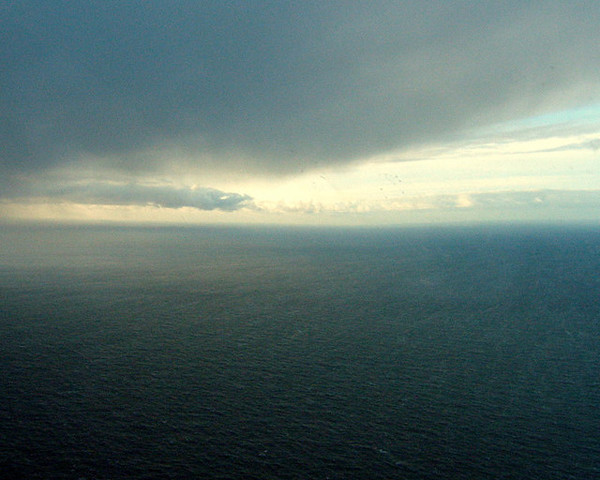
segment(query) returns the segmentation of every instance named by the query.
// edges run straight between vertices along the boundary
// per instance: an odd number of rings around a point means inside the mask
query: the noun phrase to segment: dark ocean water
[[[0,471],[3,478],[144,479],[184,478],[257,479],[600,479],[600,229],[515,227],[359,230],[216,228],[1,227],[0,240]]]

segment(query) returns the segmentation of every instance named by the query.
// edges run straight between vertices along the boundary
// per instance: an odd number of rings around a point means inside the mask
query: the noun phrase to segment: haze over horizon
[[[383,224],[496,221],[597,221],[600,204],[600,32],[600,5],[596,2],[518,1],[386,2],[172,2],[159,0],[140,2],[6,2],[0,9],[2,48],[0,52],[0,220],[32,220],[196,223]]]

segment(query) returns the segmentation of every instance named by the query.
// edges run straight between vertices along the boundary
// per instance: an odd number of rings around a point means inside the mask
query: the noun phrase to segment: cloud
[[[178,162],[196,169],[224,172],[235,170],[246,175],[296,172],[319,165],[345,162],[398,148],[435,141],[469,128],[587,102],[599,94],[600,7],[597,2],[523,1],[388,2],[330,1],[277,2],[217,1],[72,2],[50,1],[9,2],[0,8],[0,145],[0,175],[16,176],[59,167],[66,162],[95,161],[99,166],[132,173],[166,170]]]
[[[590,150],[595,153],[600,150],[600,138],[595,138],[587,141],[570,143],[566,145],[562,145],[558,147],[541,150],[537,151],[533,153],[545,153],[566,151],[581,150]]]
[[[578,209],[582,208],[590,210],[600,208],[600,190],[556,190],[546,189],[544,190],[495,192],[491,193],[477,193],[468,195],[469,205],[460,204],[464,194],[455,196],[455,208],[468,207],[488,210],[495,209],[509,211],[525,208]],[[448,200],[451,196],[440,197]],[[439,205],[451,203],[447,201]]]
[[[15,195],[8,200],[44,201],[49,203],[64,202],[79,204],[117,205],[124,206],[152,206],[170,208],[192,207],[201,210],[211,210],[234,211],[249,206],[252,200],[250,196],[237,193],[229,193],[209,188],[181,188],[170,186],[155,186],[151,185],[98,182],[76,184],[70,183],[59,185],[45,184],[36,186],[29,191],[21,190],[20,195]]]
[[[459,194],[456,198],[456,207],[461,208],[468,208],[473,206],[474,204],[473,200],[470,195],[466,194]]]
[[[559,209],[589,211],[596,212],[600,205],[600,190],[567,190],[538,189],[529,191],[504,191],[481,193],[440,194],[415,196],[404,199],[376,199],[327,203],[326,202],[304,201],[275,202],[257,201],[253,208],[257,211],[276,213],[310,214],[357,214],[385,212],[391,213],[436,211],[443,212],[503,212],[513,215],[518,213],[544,209],[550,211]]]

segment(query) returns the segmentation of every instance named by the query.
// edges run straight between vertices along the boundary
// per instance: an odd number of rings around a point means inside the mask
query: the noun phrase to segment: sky
[[[51,1],[2,1],[0,17],[0,220],[49,220],[74,222],[257,223],[356,225],[489,221],[598,222],[600,218],[600,5],[598,1],[310,1]]]

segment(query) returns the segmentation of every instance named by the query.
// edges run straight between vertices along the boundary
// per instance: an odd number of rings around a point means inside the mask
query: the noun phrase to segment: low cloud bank
[[[170,208],[192,207],[201,210],[211,210],[234,211],[248,206],[252,199],[249,195],[222,191],[217,189],[202,187],[186,188],[163,185],[158,186],[129,183],[96,182],[92,183],[71,184],[51,186],[37,186],[29,194],[25,191],[21,191],[19,198],[42,199],[46,202],[68,202],[80,204],[116,205],[129,206],[134,205],[141,206],[152,206]]]

